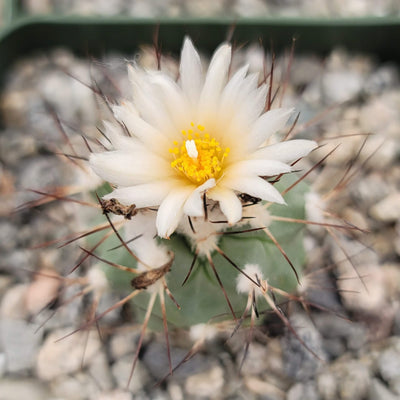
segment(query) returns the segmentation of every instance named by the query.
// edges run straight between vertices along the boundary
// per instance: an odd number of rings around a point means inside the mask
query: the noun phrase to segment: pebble
[[[340,273],[338,283],[338,287],[342,301],[345,303],[347,309],[349,310],[367,313],[379,313],[386,303],[386,294],[384,278],[384,272],[378,265],[368,264],[363,264],[359,265],[355,264],[355,268],[357,272],[349,270],[349,271]]]
[[[322,400],[337,400],[337,382],[335,376],[329,371],[323,371],[316,377],[318,391],[320,395]]]
[[[398,400],[399,397],[388,390],[388,389],[379,379],[375,378],[371,380],[371,384],[369,389],[368,400]]]
[[[0,380],[2,379],[6,372],[6,362],[7,362],[6,358],[6,354],[3,352],[1,352],[2,345],[0,343]]]
[[[389,385],[396,394],[400,396],[400,341],[397,339],[394,344],[385,350],[380,355],[378,359],[378,366],[380,374],[382,377]]]
[[[49,103],[58,114],[61,120],[70,121],[80,121],[85,124],[96,125],[97,121],[96,117],[97,115],[95,98],[92,91],[77,79],[90,83],[91,79],[89,71],[86,65],[83,70],[77,64],[74,69],[68,72],[73,76],[69,76],[60,70],[54,70],[43,76],[42,81],[38,83],[37,87],[39,92],[45,101]]]
[[[26,320],[29,315],[26,305],[26,295],[29,284],[16,284],[18,285],[11,286],[5,293],[1,301],[0,308],[0,318],[5,319]]]
[[[30,279],[31,273],[34,269],[37,264],[37,254],[29,250],[19,247],[16,248],[16,249],[4,254],[4,258],[0,259],[0,269],[2,269],[20,281],[26,281]],[[21,235],[21,231],[19,231],[19,235]]]
[[[4,219],[0,219],[0,249],[3,254],[15,248],[16,247],[18,234],[17,227],[10,221]]]
[[[102,351],[97,353],[90,362],[88,369],[88,374],[93,378],[96,383],[96,385],[101,392],[113,389],[114,383],[111,372],[108,359],[105,353]]]
[[[143,355],[143,362],[151,373],[156,379],[163,379],[169,371],[169,364],[166,347],[162,344],[156,341],[149,344]],[[194,357],[184,363],[174,372],[174,379],[183,379],[194,374],[203,372],[209,369],[210,367],[211,360],[206,357],[203,354],[199,353]],[[171,361],[173,366],[175,366],[185,358],[189,350],[176,347],[171,347]]]
[[[187,378],[184,386],[187,393],[191,396],[195,396],[208,398],[212,397],[217,398],[222,396],[223,389],[225,381],[224,378],[224,372],[222,368],[218,365],[214,365],[208,370],[204,372],[192,375]]]
[[[11,130],[9,131],[4,131],[0,136],[0,159],[8,166],[16,167],[22,158],[23,158],[35,155],[37,151],[37,140],[32,136],[26,134],[26,132],[15,130]]]
[[[26,114],[27,100],[30,99],[32,93],[27,90],[6,90],[0,97],[0,111],[5,123],[9,128],[18,129],[23,128],[27,126],[27,116]]]
[[[99,394],[100,390],[95,381],[88,375],[84,373],[75,373],[77,374],[60,376],[54,379],[49,383],[53,396],[56,398],[76,400],[83,400],[92,399],[96,398]]]
[[[60,339],[69,334],[75,329],[71,327],[56,330],[50,333],[46,338],[38,354],[36,368],[38,377],[44,381],[50,381],[61,376],[79,371],[82,367],[86,367],[98,353],[100,351],[101,345],[97,332],[92,331],[87,340],[86,332],[78,332],[68,337]]]
[[[52,0],[23,0],[23,4],[26,10],[29,14],[45,14],[51,12],[52,6]]]
[[[320,400],[317,390],[314,383],[312,382],[309,382],[305,383],[297,383],[290,388],[287,394],[286,400],[305,400],[303,399],[312,400]]]
[[[302,381],[313,378],[322,364],[322,360],[326,358],[322,345],[322,339],[319,333],[309,318],[304,313],[297,313],[290,316],[290,322],[298,337],[288,330],[283,341],[282,347],[283,349],[284,367],[287,375],[293,379]],[[312,355],[311,351],[316,353]],[[300,338],[303,343],[298,339]]]
[[[2,378],[0,381],[0,395],[1,400],[19,400],[23,399],[36,400],[49,400],[52,398],[50,393],[47,387],[42,383],[34,379],[29,378],[27,379]]]
[[[350,349],[354,351],[360,350],[368,341],[368,336],[366,328],[360,323],[331,315],[327,313],[320,313],[313,319],[316,326],[323,337],[325,342],[326,339],[337,341],[343,345],[339,348],[343,350]],[[332,354],[333,358],[340,356],[343,352],[340,352]]]
[[[267,349],[264,345],[257,343],[251,343],[246,354],[246,357],[242,365],[242,373],[246,375],[258,375],[268,370],[269,358],[269,354]],[[237,364],[240,365],[243,357],[243,352],[239,352],[238,357]]]
[[[342,400],[361,400],[365,398],[367,394],[371,379],[370,372],[365,364],[356,360],[344,360],[336,364],[335,367],[337,375],[338,389],[339,398]]]
[[[395,139],[397,135],[400,119],[397,110],[397,108],[400,102],[400,97],[397,92],[396,94],[391,91],[389,91],[378,97],[374,97],[360,109],[359,120],[360,128],[367,133],[372,133],[374,137],[381,139],[384,138],[391,138]]]
[[[20,188],[24,190],[33,189],[46,190],[46,188],[57,187],[60,182],[65,182],[66,174],[63,174],[59,161],[52,157],[33,157],[35,158],[30,158],[21,162],[18,168],[19,172],[18,176],[19,178],[17,183]]]
[[[353,194],[357,202],[362,204],[368,208],[373,206],[384,198],[389,195],[389,189],[388,185],[386,181],[382,179],[382,173],[373,172],[372,173],[364,177],[358,181],[355,185],[351,185],[350,188],[351,193]]]
[[[133,394],[127,391],[121,390],[112,390],[114,391],[100,393],[96,399],[99,400],[133,400]]]
[[[136,349],[136,342],[140,333],[136,329],[130,328],[128,329],[124,329],[116,331],[112,336],[109,343],[110,354],[113,360],[117,360],[122,357],[128,354],[133,353]]]
[[[204,16],[211,16],[222,15],[226,14],[226,10],[225,5],[223,1],[219,2],[216,2],[212,0],[192,0],[189,2],[185,2],[185,13],[190,15],[194,15],[199,17]]]
[[[268,382],[267,380],[255,377],[249,376],[244,378],[244,383],[251,393],[261,397],[261,400],[265,398],[269,400],[286,400],[285,392],[276,386]]]
[[[134,355],[129,355],[121,358],[115,362],[112,366],[112,374],[119,388],[126,390],[128,388],[130,392],[136,396],[140,394],[140,393],[151,380],[150,376],[148,372],[140,360],[137,361],[132,377],[129,382],[130,376],[134,359]]]
[[[0,348],[3,348],[6,360],[6,371],[9,373],[16,373],[20,374],[25,373],[32,369],[35,365],[36,358],[42,339],[43,334],[37,331],[38,326],[24,320],[2,318],[0,321]]]
[[[322,79],[321,88],[326,104],[342,103],[353,99],[360,94],[363,87],[363,79],[361,75],[351,70],[333,71],[325,74]]]
[[[386,90],[390,90],[394,86],[398,85],[399,81],[399,76],[398,71],[396,65],[389,63],[391,64],[384,64],[380,66],[366,79],[364,86],[364,91],[370,96],[379,94]],[[371,115],[376,117],[378,115]]]
[[[269,11],[267,4],[261,0],[235,0],[233,8],[233,13],[234,13],[242,17],[250,17],[256,15],[266,15]]]
[[[388,222],[394,222],[400,219],[400,192],[398,193],[393,193],[389,195],[373,206],[371,207],[369,212],[372,217],[379,221]]]
[[[42,269],[37,275],[36,273],[34,280],[27,288],[25,296],[26,302],[26,307],[29,314],[34,315],[38,313],[43,309],[49,304],[57,298],[58,294],[61,284],[61,278],[56,272],[52,270]]]
[[[398,304],[395,310],[395,314],[393,328],[393,334],[397,336],[400,336],[400,307]]]

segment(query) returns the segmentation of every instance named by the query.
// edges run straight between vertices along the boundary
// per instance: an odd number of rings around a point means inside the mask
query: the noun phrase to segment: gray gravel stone
[[[308,382],[304,383],[297,383],[290,388],[287,394],[287,400],[305,400],[303,399],[312,400],[319,400],[321,399],[318,393],[314,382]]]
[[[338,384],[338,390],[339,398],[343,400],[363,400],[368,393],[371,378],[370,376],[370,372],[367,366],[360,362],[355,360],[343,361],[336,365],[335,366],[338,376],[337,380]]]
[[[288,330],[282,344],[284,360],[284,365],[287,375],[297,380],[303,381],[312,378],[316,373],[318,369],[322,364],[322,360],[326,358],[322,345],[321,336],[309,318],[305,314],[299,313],[290,317],[290,322],[298,337]],[[311,351],[316,353],[312,355]],[[303,343],[298,339],[300,338]],[[318,355],[319,359],[315,356]]]
[[[96,384],[100,391],[107,391],[113,389],[114,385],[108,360],[104,352],[98,352],[93,358],[90,362],[88,369],[88,374],[95,380]]]
[[[398,396],[389,391],[389,390],[380,380],[375,378],[376,379],[372,379],[369,391],[368,400],[395,400],[399,398]]]
[[[157,379],[161,379],[169,373],[169,365],[166,346],[157,342],[154,342],[149,344],[143,356],[143,362],[153,376]],[[199,373],[203,372],[209,369],[212,360],[200,353],[183,364],[174,372],[174,379],[181,379]],[[176,366],[187,355],[188,350],[172,346],[171,351],[172,367]]]
[[[0,380],[0,396],[1,400],[19,400],[23,399],[36,400],[49,400],[52,398],[50,393],[48,389],[44,384],[33,379],[20,379],[4,378]]]
[[[123,329],[123,330],[115,332],[111,338],[109,343],[110,353],[111,357],[115,360],[117,360],[121,357],[125,356],[129,353],[133,353],[136,349],[136,343],[140,334],[137,330],[132,329],[126,330],[128,329]]]
[[[18,235],[17,226],[10,221],[4,219],[0,219],[0,249],[2,253],[9,251],[15,248],[17,243],[17,239]]]
[[[0,379],[2,379],[6,372],[6,362],[7,362],[6,358],[6,354],[3,352],[1,352],[2,346],[1,348],[1,343],[0,346]]]
[[[385,350],[380,355],[378,359],[378,366],[380,374],[382,377],[389,385],[396,394],[400,396],[400,342],[398,339],[394,344]],[[395,346],[397,342],[397,347]]]
[[[0,158],[6,165],[11,166],[15,166],[19,163],[22,158],[34,155],[37,150],[37,143],[36,139],[32,136],[28,135],[22,131],[12,130],[3,132],[0,136]]]
[[[326,73],[322,79],[322,91],[327,104],[344,102],[354,98],[359,95],[363,87],[363,79],[361,75],[353,71],[348,70],[346,71],[334,71]]]
[[[386,64],[377,68],[367,79],[364,85],[365,92],[369,95],[373,95],[378,94],[385,90],[390,89],[394,86],[398,84],[399,78],[398,70],[395,65],[391,64]]]
[[[0,268],[16,278],[21,281],[29,281],[31,274],[32,276],[31,272],[35,270],[37,265],[37,254],[29,250],[22,248],[17,248],[5,254],[4,253],[4,257],[0,259]]]
[[[49,383],[52,393],[55,398],[67,399],[76,400],[85,400],[97,397],[101,391],[101,390],[94,380],[87,374],[80,372],[72,375],[60,376],[53,380]]]
[[[145,387],[150,381],[150,376],[148,372],[144,366],[141,361],[137,361],[132,377],[130,378],[131,373],[134,359],[134,355],[129,355],[121,358],[113,364],[112,368],[112,372],[113,376],[116,381],[119,388],[124,389],[128,387],[130,392],[134,394],[135,396],[139,396]]]
[[[367,333],[366,329],[362,324],[324,313],[321,313],[315,316],[314,321],[319,331],[324,338],[324,339],[338,341],[344,344],[344,349],[358,350],[367,343]]]
[[[322,400],[337,400],[337,383],[336,379],[334,375],[331,371],[325,371],[318,375],[317,380],[317,386],[319,394]]]
[[[42,333],[35,331],[37,330],[37,326],[27,322],[24,320],[2,318],[0,321],[0,347],[3,348],[6,359],[6,369],[8,373],[25,373],[34,367],[36,358],[42,339]]]
[[[102,392],[97,398],[92,400],[133,400],[133,394],[129,392],[122,390],[112,390],[114,391],[106,392]]]
[[[247,375],[259,375],[268,370],[269,362],[269,356],[268,352],[267,347],[261,344],[257,343],[252,343],[249,347],[242,368],[243,373]],[[237,364],[240,365],[243,357],[243,352],[239,352],[238,357]]]

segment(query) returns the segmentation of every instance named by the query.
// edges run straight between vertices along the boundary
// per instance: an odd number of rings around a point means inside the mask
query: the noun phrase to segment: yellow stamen
[[[174,147],[170,148],[169,152],[174,155],[174,159],[171,163],[171,167],[177,169],[191,181],[197,184],[201,184],[211,178],[217,178],[221,177],[223,164],[230,151],[228,147],[224,148],[214,137],[211,137],[209,133],[205,132],[205,127],[201,125],[196,125],[191,121],[193,129],[183,130],[181,132],[183,136],[181,144],[176,141],[173,142]]]

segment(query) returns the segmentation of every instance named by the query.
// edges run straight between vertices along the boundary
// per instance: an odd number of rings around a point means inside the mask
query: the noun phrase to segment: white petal
[[[241,93],[232,105],[230,111],[228,111],[228,118],[230,118],[230,123],[231,131],[236,131],[243,139],[243,132],[248,132],[248,127],[254,125],[260,117],[260,116],[264,111],[266,102],[266,98],[268,90],[268,86],[264,84],[248,92],[244,88]],[[251,132],[249,135],[251,141]]]
[[[156,213],[152,212],[140,212],[130,221],[126,221],[124,224],[124,232],[126,238],[137,238],[128,244],[129,248],[131,248],[141,261],[147,265],[153,267],[158,267],[166,263],[170,258],[168,250],[155,239],[157,234],[155,225]],[[145,271],[147,268],[140,263],[139,262],[138,267]]]
[[[125,205],[130,205],[135,204],[137,208],[150,207],[160,205],[163,200],[174,187],[170,181],[158,181],[155,182],[128,187],[115,189],[114,191],[104,196],[104,199],[116,198],[121,203]]]
[[[234,164],[226,170],[226,176],[249,176],[253,175],[262,176],[272,176],[277,175],[283,173],[287,173],[291,172],[291,167],[286,164],[279,161],[271,160],[259,160],[251,160],[241,161]]]
[[[147,73],[131,66],[128,69],[128,74],[133,86],[133,99],[134,105],[142,118],[151,125],[157,128],[164,133],[173,131],[174,129],[170,116],[165,107],[165,103],[161,98],[161,92],[159,86],[150,83],[152,73]]]
[[[263,179],[259,177],[253,177],[240,176],[238,177],[224,179],[222,184],[240,192],[245,193],[263,200],[269,201],[281,204],[286,204],[284,200],[278,190],[269,183]]]
[[[245,113],[247,117],[245,122],[249,123],[254,124],[263,112],[265,108],[268,90],[268,85],[264,84],[248,95],[243,107],[243,114]]]
[[[184,213],[189,216],[198,217],[204,216],[204,210],[202,198],[202,194],[209,189],[213,188],[216,183],[214,178],[208,180],[200,186],[196,188],[188,198],[184,206]]]
[[[128,152],[120,151],[110,151],[102,153],[92,153],[89,160],[91,168],[98,176],[114,185],[123,186],[129,186],[163,178],[175,176],[176,173],[167,161],[149,152],[144,148],[139,148],[136,152],[132,151]]]
[[[231,60],[231,46],[228,44],[222,44],[216,51],[213,56],[209,66],[199,101],[199,120],[205,118],[208,114],[216,109],[218,104],[221,92],[227,80],[229,68]]]
[[[131,103],[126,102],[122,105],[113,107],[113,111],[116,118],[126,126],[130,134],[136,137],[148,147],[154,150],[160,149],[160,151],[167,149],[170,144],[163,134],[158,130],[141,118],[137,113],[133,112],[134,108]]]
[[[249,150],[254,150],[258,148],[263,142],[273,134],[277,132],[283,128],[292,114],[294,110],[281,108],[282,109],[277,109],[271,110],[261,115],[255,123],[251,132],[249,136]]]
[[[236,72],[229,81],[226,85],[221,95],[221,103],[223,104],[227,101],[230,105],[233,99],[231,98],[235,98],[239,95],[243,93],[243,88],[249,65],[245,65]]]
[[[123,128],[119,124],[108,121],[103,121],[104,131],[105,140],[102,141],[106,148],[110,148],[110,141],[112,149],[119,150],[135,149],[138,145],[138,141],[133,137],[129,137],[123,132]]]
[[[192,117],[189,113],[189,110],[187,100],[178,84],[169,77],[160,73],[155,73],[150,79],[152,84],[159,87],[162,101],[163,101],[166,110],[178,133],[182,128]]]
[[[188,37],[185,37],[183,46],[181,54],[180,71],[180,80],[182,89],[185,94],[192,104],[196,104],[200,95],[201,89],[203,82],[203,77],[201,61],[199,55],[193,45],[191,41]]]
[[[303,157],[307,156],[311,151],[315,149],[318,145],[315,141],[299,139],[287,141],[277,143],[269,146],[264,147],[258,150],[251,155],[252,159],[253,158],[261,159],[260,158],[280,161],[284,163],[290,163]]]
[[[235,121],[239,118],[238,115],[243,113],[243,109],[249,100],[254,97],[250,95],[257,89],[258,78],[258,74],[251,74],[250,76],[246,76],[248,68],[248,64],[238,70],[229,81],[223,90],[221,96],[218,106],[219,119],[221,119],[221,125],[229,125],[233,118]]]
[[[219,202],[219,205],[222,212],[227,218],[229,224],[233,224],[239,221],[242,217],[242,205],[239,199],[235,193],[230,189],[219,186],[217,186],[208,192],[208,197],[214,200]]]
[[[162,202],[158,210],[156,222],[157,229],[159,237],[165,238],[169,238],[171,234],[175,231],[183,215],[183,206],[193,189],[193,186],[185,186],[173,189]]]

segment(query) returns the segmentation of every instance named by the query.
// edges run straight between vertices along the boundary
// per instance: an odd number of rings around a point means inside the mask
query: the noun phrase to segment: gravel
[[[378,1],[368,0],[348,0],[345,8],[340,0],[301,0],[297,1],[289,0],[278,1],[274,0],[222,0],[218,2],[211,0],[193,0],[189,1],[179,0],[153,0],[149,1],[139,0],[23,0],[23,6],[27,12],[34,14],[44,14],[58,12],[85,15],[111,16],[120,15],[130,15],[138,17],[175,16],[207,16],[256,17],[261,15],[302,16],[306,15],[323,17],[340,16],[349,16],[356,17],[374,15],[379,16],[400,14],[400,8],[396,0],[382,0]]]
[[[126,388],[140,333],[128,311],[115,310],[100,323],[99,332],[86,330],[61,340],[88,320],[97,293],[88,289],[84,296],[79,292],[87,287],[81,269],[70,275],[65,275],[77,261],[79,252],[70,248],[31,250],[35,245],[85,229],[85,223],[76,218],[80,211],[59,201],[10,215],[16,205],[40,199],[39,195],[27,192],[26,188],[47,189],[76,181],[71,171],[71,162],[52,155],[53,150],[69,148],[62,135],[55,135],[57,124],[45,107],[44,99],[55,109],[74,144],[82,140],[68,124],[94,135],[100,120],[107,112],[87,88],[61,72],[60,64],[84,79],[89,79],[89,63],[60,48],[44,57],[40,55],[22,60],[14,66],[0,96],[0,111],[5,124],[0,133],[0,273],[0,398],[6,400],[25,398],[35,399],[144,400],[219,399],[320,400],[392,400],[400,398],[400,273],[399,210],[400,164],[400,83],[397,65],[379,63],[368,55],[351,54],[336,48],[324,61],[317,55],[300,55],[295,61],[284,104],[296,104],[301,111],[300,124],[336,102],[344,102],[304,134],[316,135],[325,146],[312,154],[309,166],[318,161],[326,150],[341,142],[341,146],[318,171],[311,174],[313,192],[323,195],[312,198],[314,202],[338,217],[369,229],[369,235],[334,238],[321,229],[307,229],[306,243],[309,260],[300,292],[304,307],[291,307],[290,320],[298,338],[277,319],[277,330],[266,334],[268,322],[257,328],[240,372],[246,338],[240,331],[228,341],[230,331],[224,330],[204,345],[191,360],[181,365],[172,376],[162,382],[169,369],[164,337],[148,332],[127,392]],[[328,8],[324,1],[314,2],[303,0],[296,9],[292,0],[279,2],[255,0],[226,2],[169,0],[151,3],[138,0],[127,2],[49,1],[24,0],[24,7],[34,13],[71,10],[82,14],[179,15],[186,13],[201,15],[228,13],[244,16],[273,12],[291,16],[307,9],[311,15],[327,15]],[[370,9],[357,0],[348,1],[348,12],[354,15],[369,13],[380,15],[400,13],[396,1],[372,1]],[[184,332],[170,331],[172,364],[176,365],[191,349],[192,343]],[[126,88],[126,77],[120,61],[133,55],[114,55],[101,61],[101,65],[109,67],[117,87]],[[346,171],[350,164],[355,175],[346,189],[326,198],[322,197]],[[253,66],[260,64],[259,49],[250,45],[243,55]],[[111,306],[118,300],[111,294],[102,297],[101,310]],[[341,15],[338,0],[329,3],[329,15]],[[101,69],[95,67],[95,73],[105,88],[107,81]],[[353,134],[375,133],[360,152],[365,137]],[[277,62],[276,77],[284,73]],[[355,267],[362,277],[367,289],[356,275]],[[317,359],[307,348],[318,354]],[[228,12],[223,6],[229,3]]]

